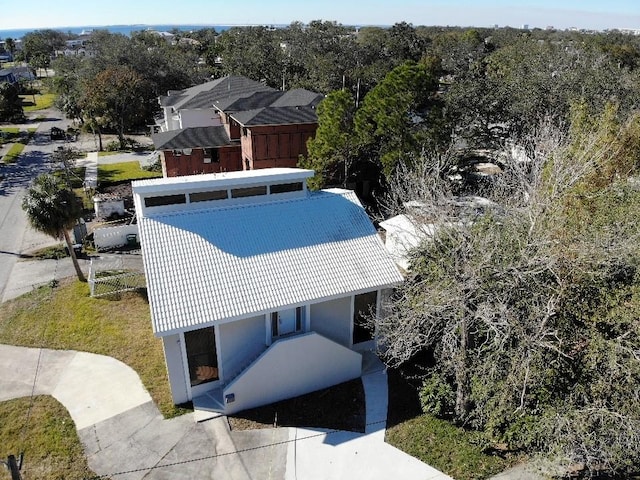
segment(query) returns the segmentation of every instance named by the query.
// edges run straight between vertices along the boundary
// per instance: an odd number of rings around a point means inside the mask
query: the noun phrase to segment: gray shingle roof
[[[282,93],[278,100],[269,105],[275,107],[298,106],[311,106],[315,107],[324,97],[322,94],[304,89],[294,89]]]
[[[210,127],[194,127],[157,133],[152,135],[152,140],[156,149],[161,150],[192,148],[199,148],[217,147],[232,144],[223,125]]]
[[[273,102],[282,96],[283,92],[277,91],[272,91],[268,92],[257,92],[247,96],[241,96],[237,95],[217,100],[214,103],[215,107],[225,112],[235,112],[255,109],[271,105]]]
[[[235,120],[243,126],[276,125],[317,123],[317,114],[314,108],[305,106],[297,107],[269,107],[239,112],[231,115]]]
[[[212,81],[183,90],[179,93],[173,93],[168,96],[161,99],[162,105],[173,106],[175,110],[184,109],[211,108],[215,101],[224,98],[250,95],[256,92],[275,91],[275,90],[259,82],[240,76],[227,76]],[[180,96],[179,100],[174,102],[169,100],[173,96]]]

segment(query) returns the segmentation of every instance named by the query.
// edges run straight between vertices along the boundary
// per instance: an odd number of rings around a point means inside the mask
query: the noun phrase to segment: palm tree
[[[79,280],[86,283],[86,279],[78,263],[68,231],[73,227],[82,214],[82,205],[79,198],[58,178],[49,174],[41,174],[33,182],[22,202],[22,209],[26,212],[30,225],[35,229],[57,239],[64,238]]]

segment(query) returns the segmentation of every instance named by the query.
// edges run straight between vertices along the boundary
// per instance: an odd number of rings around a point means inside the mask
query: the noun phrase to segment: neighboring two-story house
[[[177,404],[193,400],[195,408],[227,414],[300,395],[361,376],[363,351],[375,349],[375,337],[364,317],[380,314],[383,296],[403,279],[354,192],[338,189],[309,192],[305,182],[315,172],[293,168],[269,169],[135,181],[133,186],[154,334],[162,338],[173,400]]]
[[[156,148],[160,153],[164,177],[279,167],[296,167],[300,155],[307,155],[306,144],[308,139],[313,137],[317,128],[316,106],[324,96],[301,88],[285,92],[276,90],[244,77],[228,76],[181,91],[171,91],[167,96],[159,98],[163,113],[161,131],[151,136]]]

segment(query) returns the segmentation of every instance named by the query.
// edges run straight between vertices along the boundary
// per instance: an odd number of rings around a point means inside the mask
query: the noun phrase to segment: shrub
[[[112,141],[106,144],[105,149],[107,151],[119,151],[120,149],[120,142],[116,140],[114,141]]]
[[[434,374],[425,379],[420,390],[419,395],[420,402],[423,412],[440,418],[449,416],[453,414],[455,406],[455,393],[451,385],[447,382],[438,374]]]

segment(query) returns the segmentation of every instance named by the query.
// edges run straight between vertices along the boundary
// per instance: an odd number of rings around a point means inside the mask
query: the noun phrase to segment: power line
[[[223,457],[244,453],[291,443],[297,444],[297,442],[322,436],[340,433],[345,433],[345,430],[334,429],[326,432],[322,432],[297,439],[297,429],[295,438],[247,448],[223,453],[219,453],[192,459],[183,460],[165,464],[142,468],[135,469],[96,476],[84,480],[101,480],[117,476],[175,466]],[[377,425],[386,423],[386,419],[365,424],[365,430],[367,426]],[[356,433],[354,432],[346,432],[347,433]]]

